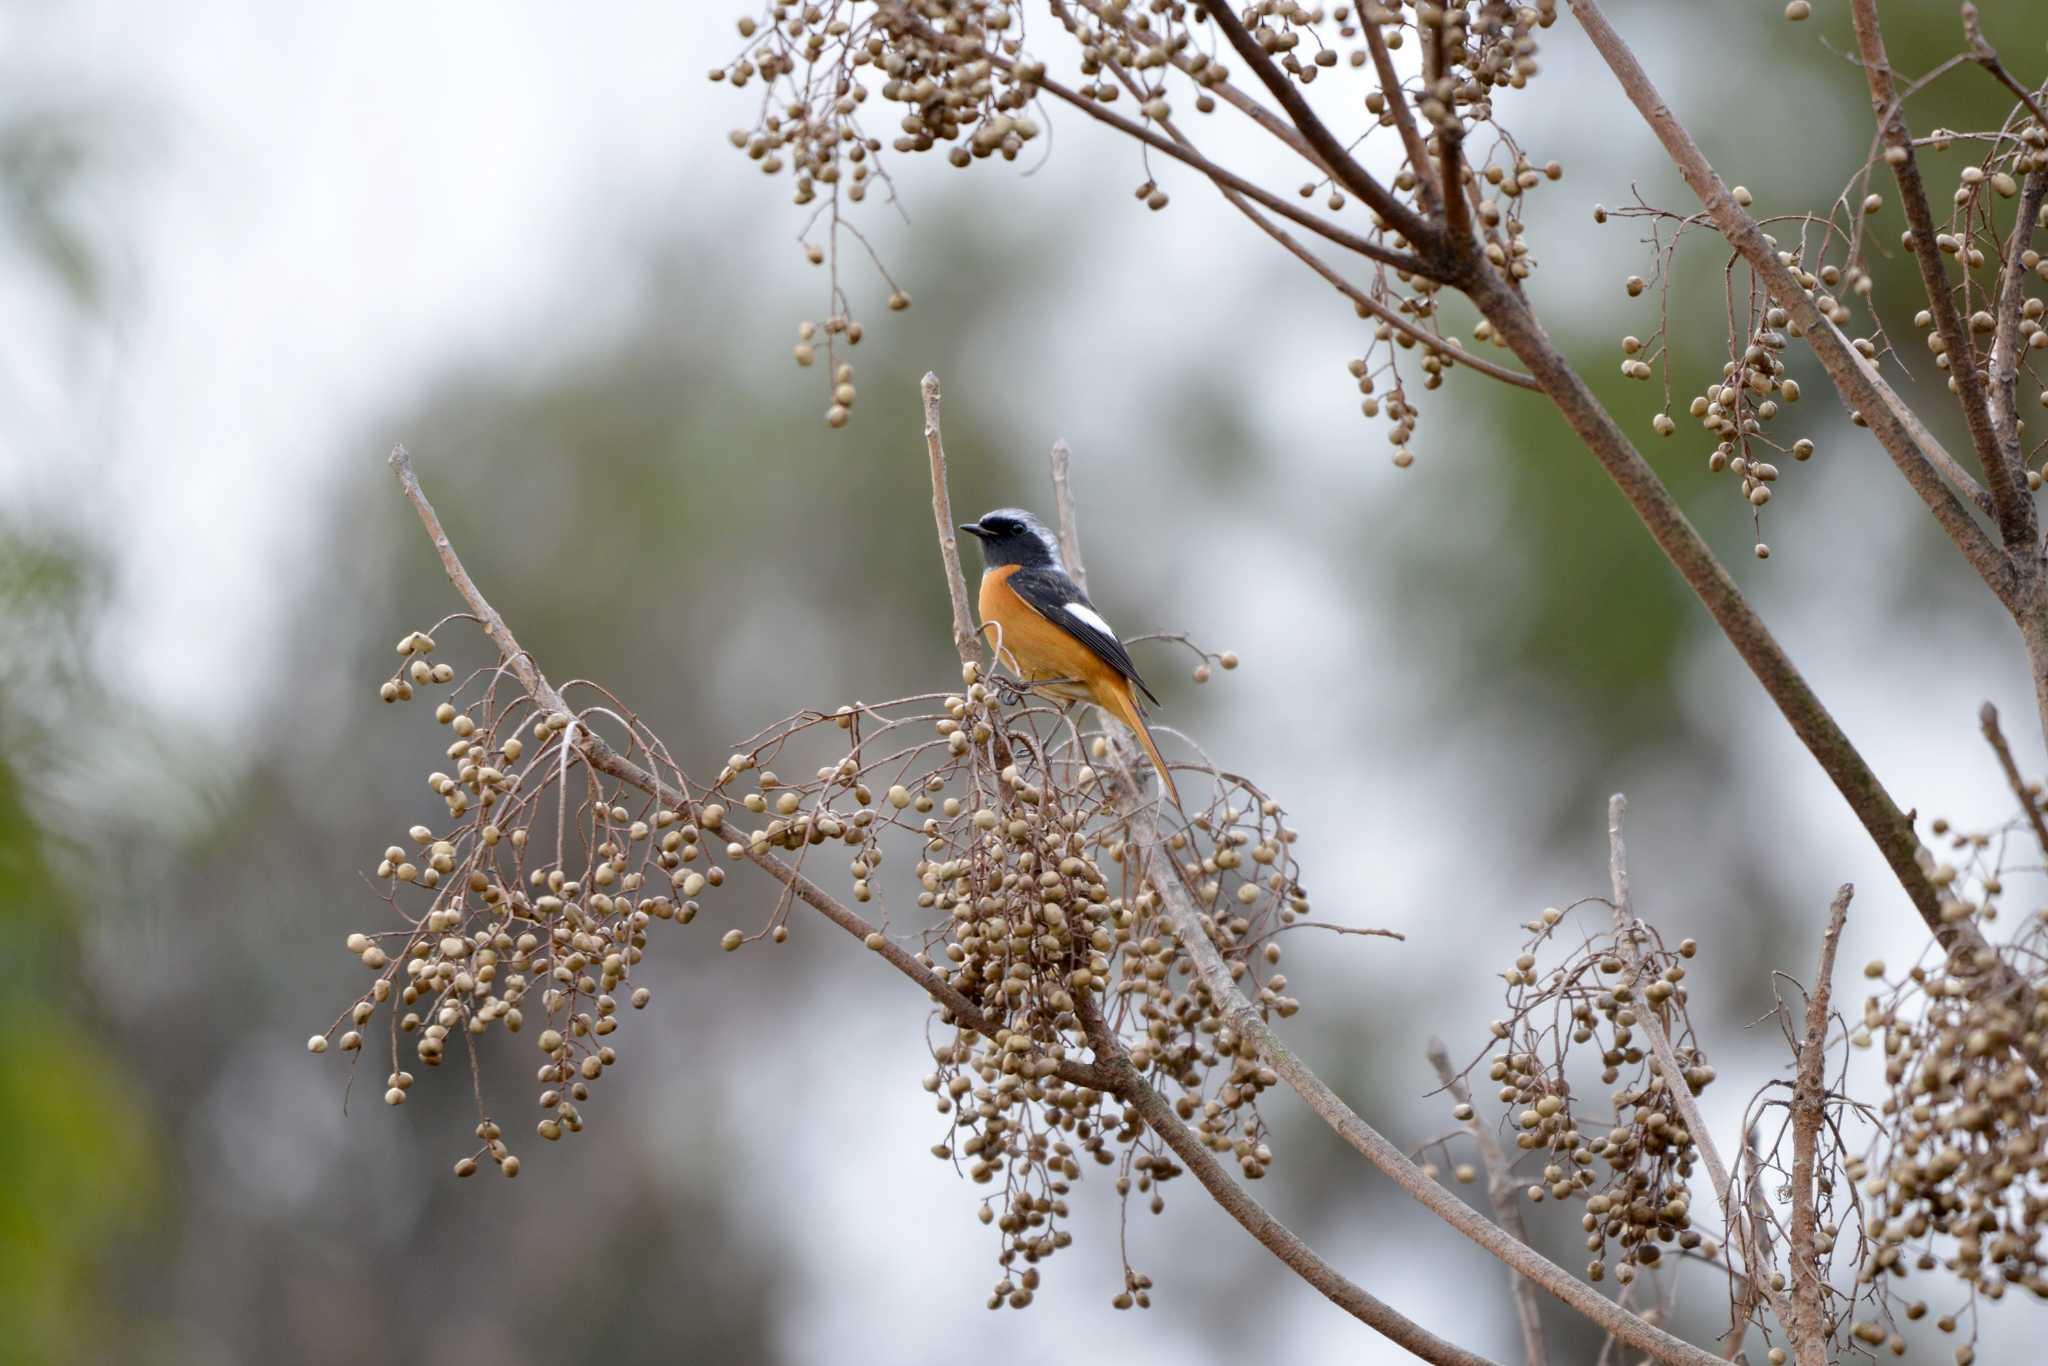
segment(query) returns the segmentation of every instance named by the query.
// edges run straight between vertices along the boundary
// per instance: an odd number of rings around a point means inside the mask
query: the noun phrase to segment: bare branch
[[[1835,954],[1854,888],[1846,883],[1838,889],[1832,902],[1813,984],[1808,994],[1804,1034],[1798,1057],[1792,1107],[1794,1158],[1791,1182],[1793,1209],[1788,1237],[1792,1267],[1790,1318],[1784,1321],[1799,1366],[1825,1366],[1828,1352],[1827,1286],[1819,1268],[1815,1239],[1817,1223],[1816,1158],[1826,1096],[1824,1073],[1826,1037],[1829,1031],[1831,982]]]
[[[1443,196],[1430,174],[1431,162],[1388,49],[1382,26],[1368,15],[1361,15],[1361,24],[1390,117],[1402,140],[1422,201],[1424,213],[1433,218],[1441,215]],[[1439,25],[1436,38],[1428,45],[1433,48],[1440,44],[1442,31]]]
[[[1528,1234],[1519,1201],[1520,1197],[1510,1166],[1492,1127],[1475,1114],[1465,1122],[1474,1140],[1487,1181],[1487,1192],[1499,1224],[1514,1238],[1527,1244]],[[1509,1277],[1523,1343],[1525,1366],[1545,1366],[1548,1360],[1535,1285],[1520,1273],[1510,1268]],[[1471,1091],[1455,1072],[1443,1041],[1433,1036],[1427,1044],[1426,1055],[1445,1088],[1459,1104],[1472,1105]]]
[[[1889,456],[1978,575],[2010,608],[2019,601],[2017,573],[2009,560],[1943,482],[1936,467],[1898,412],[1903,406],[1870,383],[1871,370],[1828,322],[1788,267],[1781,261],[1753,218],[1738,205],[1620,35],[1608,23],[1595,0],[1580,0],[1572,6],[1574,15],[1720,231],[1762,281],[1773,300],[1792,316],[1846,404],[1860,413]]]
[[[979,652],[973,620],[968,604],[957,539],[957,528],[952,514],[940,426],[940,385],[936,374],[927,372],[921,382],[924,430],[931,470],[933,507],[940,550],[945,567],[952,608],[953,639],[963,667],[976,664]]]
[[[1425,250],[1434,246],[1440,235],[1432,224],[1371,177],[1321,120],[1294,82],[1255,41],[1226,0],[1200,0],[1200,5],[1258,77],[1339,183],[1356,195],[1412,245]],[[1425,174],[1427,162],[1416,167],[1418,176]]]
[[[1727,1231],[1730,1249],[1741,1248],[1742,1274],[1750,1282],[1752,1293],[1769,1305],[1779,1324],[1789,1323],[1789,1313],[1781,1295],[1768,1284],[1759,1268],[1744,1205],[1737,1197],[1729,1170],[1712,1137],[1671,1042],[1665,1022],[1655,1006],[1638,1012],[1638,1023],[1650,1040],[1665,1090],[1703,1160]],[[1623,826],[1626,810],[1626,797],[1617,793],[1610,798],[1608,816],[1609,858],[1614,920],[1623,956],[1634,974],[1642,969],[1635,919],[1631,908]],[[1827,1366],[1823,1360],[1811,1366]]]
[[[1998,712],[1992,702],[1986,701],[1980,709],[1980,723],[1983,734],[1993,750],[2009,786],[2027,819],[2044,856],[2048,858],[2048,825],[2031,789],[2022,777],[1999,722]]]
[[[1912,139],[1903,115],[1903,101],[1896,91],[1877,16],[1875,0],[1852,0],[1852,17],[1887,160],[1892,167],[1911,234],[1913,252],[1961,406],[1985,475],[2005,545],[2032,551],[2038,530],[2034,506],[2025,488],[2024,469],[2012,462],[1998,442],[1974,345],[1954,301],[1928,198],[1915,161]]]
[[[1053,486],[1057,530],[1062,556],[1070,576],[1085,595],[1087,589],[1086,575],[1079,542],[1076,507],[1070,481],[1071,451],[1065,439],[1057,439],[1051,449],[1049,457],[1051,482]]]

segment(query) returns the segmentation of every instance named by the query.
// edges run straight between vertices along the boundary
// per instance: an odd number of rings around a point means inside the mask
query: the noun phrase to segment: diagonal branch
[[[1258,44],[1226,0],[1199,0],[1200,5],[1262,82],[1337,181],[1372,208],[1392,228],[1418,249],[1431,250],[1441,236],[1436,226],[1377,182],[1359,163],[1316,114],[1297,85]],[[1416,167],[1418,177],[1426,175],[1426,161]]]
[[[1614,480],[1662,551],[1699,598],[1811,754],[1833,782],[1884,857],[1930,931],[1970,972],[1992,967],[1997,960],[1972,925],[1945,919],[1940,895],[1918,860],[1923,848],[1912,825],[1678,505],[1666,487],[1536,322],[1525,301],[1489,269],[1479,268],[1466,291],[1511,349],[1522,359],[1576,433]],[[1590,0],[1580,0],[1580,11],[1591,10]]]
[[[2044,856],[2048,858],[2048,824],[2035,797],[2022,776],[2000,725],[1998,713],[1994,705],[1987,700],[1980,709],[1980,725],[1987,742],[1992,748],[2009,786],[2028,821]]]
[[[1903,404],[1872,381],[1873,371],[1820,312],[1790,269],[1780,259],[1753,218],[1738,205],[1620,35],[1610,26],[1595,0],[1575,0],[1572,11],[1717,227],[1764,284],[1771,298],[1796,321],[1847,406],[1862,414],[1871,431],[1973,569],[2010,609],[2019,601],[2017,575],[2011,562],[1950,490],[1902,414]],[[1995,470],[1991,498],[1999,499]]]
[[[1993,429],[1983,376],[1970,335],[1956,307],[1926,190],[1915,161],[1912,139],[1903,115],[1903,100],[1897,93],[1878,21],[1875,0],[1852,0],[1852,18],[1887,161],[1892,166],[1910,231],[1912,249],[1974,447],[1983,466],[2003,539],[2007,547],[2026,547],[2030,554],[2038,531],[2034,506],[2026,490],[2024,470],[2008,458]]]

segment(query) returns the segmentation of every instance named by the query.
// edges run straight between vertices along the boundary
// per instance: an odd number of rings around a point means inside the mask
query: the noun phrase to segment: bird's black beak
[[[958,530],[974,536],[978,539],[985,539],[987,532],[977,523],[967,523],[958,525]]]

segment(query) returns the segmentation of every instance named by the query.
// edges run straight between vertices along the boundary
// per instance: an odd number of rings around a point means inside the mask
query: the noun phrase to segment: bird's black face
[[[1029,513],[1019,509],[999,509],[986,514],[978,522],[963,524],[958,529],[981,540],[985,565],[991,569],[1011,565],[1038,566],[1059,566],[1056,543],[1050,532]]]

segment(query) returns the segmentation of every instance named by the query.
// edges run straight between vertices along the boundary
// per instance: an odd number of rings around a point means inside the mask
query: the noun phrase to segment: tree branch
[[[1604,466],[1664,554],[1685,579],[1870,835],[1929,929],[1946,949],[1981,969],[1997,961],[1973,926],[1944,919],[1940,895],[1918,861],[1922,846],[1913,827],[1653,471],[1542,330],[1522,298],[1483,267],[1465,291],[1535,377],[1584,444]],[[1592,9],[1590,0],[1579,0],[1581,12]]]
[[[1075,502],[1070,483],[1071,449],[1063,438],[1055,441],[1049,454],[1051,481],[1053,486],[1058,538],[1069,575],[1085,595],[1087,589],[1086,574],[1081,555]]]
[[[1974,446],[1983,466],[2004,544],[2032,555],[2038,531],[2035,510],[2025,485],[2024,469],[2011,462],[1996,437],[1982,375],[1971,338],[1956,307],[1940,249],[1929,201],[1915,161],[1912,140],[1903,115],[1903,101],[1896,92],[1873,0],[1852,0],[1852,18],[1887,161],[1892,167],[1911,234],[1912,249]]]
[[[1354,304],[1359,314],[1373,316],[1446,362],[1464,366],[1480,374],[1518,388],[1537,390],[1538,386],[1528,376],[1506,368],[1449,343],[1448,339],[1428,333],[1350,282],[1298,240],[1262,214],[1238,192],[1218,182],[1217,189],[1231,205]],[[1160,126],[1178,144],[1192,153],[1196,151],[1192,142],[1171,119],[1161,119]],[[1138,86],[1118,64],[1106,63],[1135,98]]]
[[[1339,183],[1362,200],[1414,247],[1426,254],[1437,246],[1440,235],[1434,225],[1372,178],[1319,118],[1296,84],[1255,41],[1226,0],[1199,0],[1200,6],[1270,92],[1322,162]],[[1417,174],[1427,169],[1424,161]]]
[[[1465,1123],[1474,1140],[1487,1181],[1487,1193],[1498,1223],[1512,1237],[1526,1244],[1529,1239],[1519,1200],[1519,1193],[1508,1161],[1493,1129],[1475,1114]],[[1511,1268],[1509,1278],[1523,1342],[1525,1366],[1547,1366],[1547,1353],[1535,1285],[1527,1278]],[[1425,1053],[1446,1091],[1460,1104],[1472,1105],[1471,1091],[1463,1079],[1455,1073],[1443,1040],[1432,1036]]]
[[[1729,1170],[1705,1122],[1658,1009],[1646,1002],[1646,1008],[1636,1012],[1639,1027],[1648,1035],[1665,1092],[1703,1160],[1723,1221],[1731,1248],[1741,1248],[1742,1275],[1750,1284],[1752,1294],[1770,1306],[1774,1318],[1782,1325],[1789,1324],[1789,1313],[1781,1295],[1773,1289],[1759,1269],[1745,1208],[1737,1198]],[[1609,862],[1613,912],[1618,942],[1633,977],[1639,980],[1643,965],[1630,898],[1623,825],[1627,806],[1624,794],[1611,796],[1608,811]],[[1799,1366],[1827,1366],[1824,1360],[1810,1362],[1802,1359]]]
[[[1983,734],[1994,752],[2009,786],[2028,821],[2044,856],[2048,858],[2048,825],[2038,804],[2023,778],[2000,726],[1998,713],[1992,702],[1986,701],[1980,709],[1980,723]]]
[[[940,427],[940,383],[935,373],[927,372],[920,383],[925,435],[930,465],[933,508],[940,551],[945,569],[951,603],[953,639],[963,668],[977,664],[979,655],[976,632],[968,603],[957,538],[957,527],[952,513]]]
[[[1824,1079],[1825,1047],[1829,1027],[1831,980],[1836,950],[1854,888],[1846,883],[1838,889],[1832,903],[1812,989],[1808,992],[1803,1039],[1798,1056],[1792,1104],[1794,1156],[1791,1184],[1793,1206],[1789,1240],[1792,1269],[1790,1318],[1784,1321],[1799,1366],[1826,1366],[1828,1351],[1827,1283],[1820,1273],[1815,1238],[1818,1215],[1815,1182],[1818,1140],[1823,1125],[1826,1090]]]
[[[1774,302],[1786,309],[1817,356],[1846,405],[1861,413],[1873,434],[1974,570],[2010,609],[2019,601],[2018,576],[2013,565],[1945,484],[1908,422],[1901,420],[1902,402],[1870,381],[1875,374],[1826,318],[1773,248],[1753,218],[1738,205],[1619,34],[1610,26],[1595,0],[1573,0],[1574,15],[1722,234],[1756,273]]]

